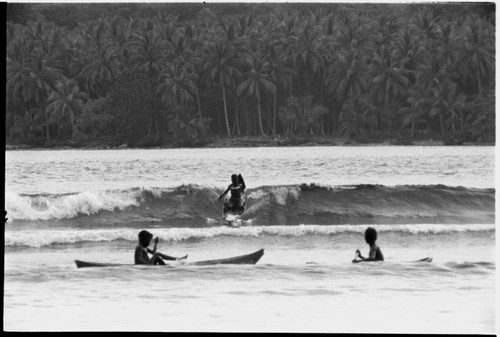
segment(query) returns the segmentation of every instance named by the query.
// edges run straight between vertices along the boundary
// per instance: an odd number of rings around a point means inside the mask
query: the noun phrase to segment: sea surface
[[[5,206],[9,219],[5,225],[4,280],[4,330],[9,331],[310,332],[345,333],[495,333],[495,147],[354,146],[350,147],[278,147],[274,148],[71,150],[6,151],[5,156]],[[241,173],[245,179],[247,208],[240,227],[224,226],[218,197],[228,185],[232,173]],[[144,228],[159,237],[159,251],[174,256],[188,255],[188,259],[165,266],[133,266],[133,258],[138,232]],[[356,248],[368,254],[363,232],[369,227],[375,228],[386,261],[352,264]],[[243,255],[263,248],[265,253],[256,265],[194,266],[192,262]],[[126,265],[100,268],[77,268],[74,259]],[[416,262],[430,256],[433,262]]]

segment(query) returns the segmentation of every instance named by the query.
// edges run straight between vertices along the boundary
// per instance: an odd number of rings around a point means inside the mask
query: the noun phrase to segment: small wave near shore
[[[163,241],[174,242],[209,239],[225,236],[238,237],[242,238],[247,237],[277,236],[284,237],[321,236],[348,234],[362,235],[366,227],[359,225],[338,225],[334,226],[316,225],[300,225],[296,226],[248,226],[237,228],[233,228],[225,226],[220,226],[197,228],[161,228],[155,227],[147,229],[153,232]],[[137,242],[137,229],[133,228],[119,228],[115,229],[72,229],[62,230],[58,229],[48,230],[27,230],[7,232],[5,238],[6,247],[45,247],[55,245],[59,245],[121,241]],[[396,233],[404,235],[433,235],[468,232],[479,234],[494,231],[494,224],[476,224],[466,225],[448,224],[444,225],[428,224],[406,224],[402,225],[376,225],[376,229],[381,233]]]

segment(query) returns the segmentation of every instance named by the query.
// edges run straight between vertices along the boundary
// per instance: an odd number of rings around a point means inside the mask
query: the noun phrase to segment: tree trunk
[[[479,96],[481,96],[481,87],[480,83],[479,72],[476,66],[476,74],[478,89]]]
[[[325,115],[322,115],[320,119],[320,125],[321,135],[324,136],[325,134],[324,119]],[[321,92],[321,104],[325,107],[326,107],[325,96],[325,90],[323,86],[320,90]],[[324,79],[322,77],[320,83],[324,83]]]
[[[277,90],[275,90],[274,94],[273,114],[273,127],[272,131],[273,139],[276,135],[276,126],[277,102]]]
[[[387,117],[385,118],[389,117],[388,100],[388,93],[384,98],[384,105],[385,113]],[[393,131],[393,122],[391,118],[389,118],[388,125],[388,131],[391,135]]]
[[[228,136],[231,137],[231,135],[229,123],[227,109],[226,99],[225,90],[224,84],[222,82],[223,100],[224,107],[225,119]]]
[[[153,120],[155,131],[156,129],[157,141],[163,141],[162,137],[160,137],[159,123],[158,122],[156,119]]]
[[[201,119],[202,116],[201,105],[200,98],[198,90],[196,90],[196,94],[198,107],[198,112]]]
[[[257,94],[258,108],[259,125],[260,127],[262,137],[263,136],[265,136],[265,134],[263,129],[261,109],[260,94],[258,89],[257,87],[256,94]]]
[[[248,104],[243,105],[245,106],[245,110],[246,124],[246,133],[248,137],[250,134],[250,124],[248,110]]]
[[[239,136],[241,136],[241,134],[239,122],[239,114],[238,103],[238,99],[236,95],[235,97],[235,116],[236,130],[236,134]]]
[[[445,136],[445,131],[443,117],[441,113],[440,112],[439,117],[441,132],[442,136]]]
[[[44,111],[45,122],[46,130],[46,136],[48,144],[50,145],[50,138],[49,123],[49,119],[47,115],[47,111]]]

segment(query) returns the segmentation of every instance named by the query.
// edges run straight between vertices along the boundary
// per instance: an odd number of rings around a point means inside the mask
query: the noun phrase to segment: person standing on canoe
[[[224,213],[237,211],[238,212],[243,212],[245,205],[243,201],[242,196],[244,193],[246,186],[243,179],[241,174],[238,175],[234,174],[231,177],[232,182],[224,192],[219,196],[218,200],[222,199],[230,190],[231,192],[231,196],[229,201],[224,203],[224,210],[223,208]]]
[[[153,234],[143,229],[138,235],[138,244],[135,250],[135,254],[134,258],[135,264],[144,264],[163,265],[167,264],[162,260],[178,260],[187,258],[187,255],[183,257],[179,258],[173,257],[157,252],[157,245],[159,241],[158,237],[155,238],[153,250],[147,248],[150,244],[153,237]],[[153,255],[150,259],[148,253]]]
[[[356,258],[351,262],[356,263],[366,261],[366,262],[371,261],[385,261],[381,250],[376,243],[377,237],[377,232],[373,227],[368,227],[365,232],[365,239],[366,243],[370,246],[369,256],[366,258],[362,256],[360,251],[356,249]]]

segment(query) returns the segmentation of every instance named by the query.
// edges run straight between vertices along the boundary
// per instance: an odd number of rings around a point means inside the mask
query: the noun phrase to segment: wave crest
[[[252,219],[256,225],[343,224],[457,223],[495,223],[495,189],[477,189],[439,185],[405,185],[392,187],[376,185],[322,186],[312,184],[300,185],[266,186],[246,190],[247,208],[243,218]],[[193,185],[183,185],[173,189],[151,188],[137,188],[122,190],[98,191],[88,191],[76,194],[42,195],[22,195],[6,192],[6,209],[9,214],[9,218],[15,221],[54,221],[87,217],[91,217],[90,222],[105,222],[112,218],[124,223],[152,221],[168,227],[201,227],[207,224],[208,219],[217,219],[221,217],[222,202],[216,201],[223,189]]]

